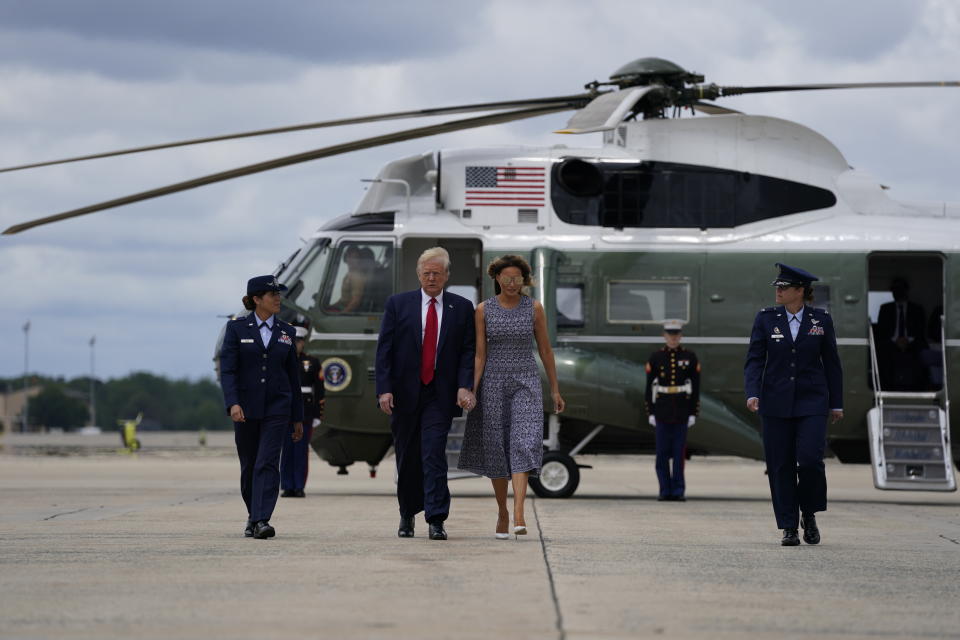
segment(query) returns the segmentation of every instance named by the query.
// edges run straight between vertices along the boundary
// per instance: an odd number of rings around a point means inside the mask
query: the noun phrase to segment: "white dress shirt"
[[[788,324],[793,340],[796,341],[804,312],[804,307],[802,307],[796,314],[792,314],[788,311],[786,312],[788,317]]]
[[[272,331],[275,321],[274,315],[272,315],[265,320],[261,320],[254,312],[254,318],[257,323],[263,346],[266,348],[269,344],[272,335]]]
[[[431,297],[421,288],[421,344],[425,335],[427,315],[430,304]],[[442,321],[443,307],[442,305],[443,299],[442,291],[436,298],[437,332],[437,345],[439,341],[439,335]]]

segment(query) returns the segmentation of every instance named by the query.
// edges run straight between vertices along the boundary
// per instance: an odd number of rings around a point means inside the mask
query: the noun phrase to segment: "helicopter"
[[[616,70],[606,82],[592,81],[578,94],[380,114],[175,142],[5,168],[9,171],[235,138],[396,119],[485,111],[492,113],[365,138],[205,176],[15,225],[6,234],[254,173],[394,142],[574,110],[561,135],[602,133],[602,145],[503,146],[435,150],[387,162],[375,176],[354,211],[328,221],[274,271],[287,288],[282,317],[311,327],[306,350],[322,362],[328,401],[324,423],[314,431],[311,444],[318,456],[342,470],[357,461],[366,462],[372,474],[391,448],[390,428],[374,400],[374,355],[382,310],[389,294],[416,288],[415,259],[428,247],[443,246],[452,256],[448,289],[477,302],[493,294],[483,266],[504,253],[522,254],[532,264],[536,280],[530,291],[544,306],[567,410],[560,417],[544,406],[544,459],[540,477],[530,484],[538,496],[573,496],[580,482],[579,454],[652,451],[655,441],[642,409],[646,357],[662,344],[661,327],[667,318],[684,323],[684,343],[696,350],[703,365],[700,415],[688,438],[688,455],[731,455],[763,459],[758,420],[744,407],[742,364],[754,313],[768,305],[774,262],[798,264],[822,277],[814,289],[816,304],[833,315],[845,377],[845,419],[828,430],[828,447],[841,462],[870,463],[875,485],[881,489],[954,491],[959,448],[952,444],[950,423],[957,421],[948,382],[959,375],[960,328],[947,321],[960,313],[960,204],[899,202],[873,178],[851,167],[830,140],[795,122],[740,112],[714,101],[748,93],[872,88],[957,87],[960,82],[892,82],[735,87],[704,83],[706,78],[660,58],[639,58]],[[881,376],[889,337],[877,334],[879,306],[891,299],[887,286],[894,277],[911,281],[911,300],[923,306],[933,325],[923,357],[925,384],[908,390],[894,388]],[[447,451],[455,462],[459,433],[454,423]]]

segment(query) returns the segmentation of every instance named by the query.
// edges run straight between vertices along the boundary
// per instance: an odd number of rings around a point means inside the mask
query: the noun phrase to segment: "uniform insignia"
[[[774,327],[774,333],[779,334],[781,333],[781,331],[779,327]]]
[[[824,328],[820,326],[815,326],[811,327],[807,335],[824,335]]]
[[[452,306],[454,305],[450,304],[449,303],[448,308],[452,309],[454,307]]]
[[[278,338],[278,342],[288,345],[292,345],[292,341],[289,336],[288,337],[285,333],[284,335],[282,335]]]
[[[247,338],[249,339],[240,339],[240,343],[253,343],[255,339],[251,339]]]

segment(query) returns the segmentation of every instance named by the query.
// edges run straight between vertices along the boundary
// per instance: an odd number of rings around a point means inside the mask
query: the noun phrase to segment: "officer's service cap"
[[[819,278],[808,272],[802,269],[793,267],[780,263],[774,265],[779,268],[779,276],[773,281],[772,285],[777,286],[809,286],[812,282],[820,280]]]
[[[251,295],[257,293],[269,291],[279,292],[286,291],[287,287],[279,282],[275,276],[271,275],[255,276],[249,279],[247,285],[247,295]]]
[[[308,333],[307,327],[299,326],[295,326],[295,335],[296,339],[305,339]]]
[[[682,331],[683,325],[682,321],[678,320],[666,320],[663,325],[663,330],[668,333],[678,333]]]

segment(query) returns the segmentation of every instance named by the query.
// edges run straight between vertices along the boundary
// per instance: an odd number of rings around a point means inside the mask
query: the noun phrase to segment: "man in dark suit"
[[[904,391],[921,390],[926,388],[926,376],[920,356],[920,352],[927,347],[925,314],[921,305],[908,300],[909,288],[907,281],[901,278],[893,278],[890,289],[895,301],[883,304],[879,310],[876,336],[882,388],[886,390]]]
[[[777,263],[780,273],[775,281],[777,306],[762,309],[755,318],[744,368],[745,391],[748,409],[761,414],[764,451],[773,506],[778,527],[783,530],[782,546],[799,546],[798,523],[804,530],[803,539],[809,544],[818,544],[821,538],[814,513],[826,510],[827,490],[823,460],[828,416],[835,422],[843,417],[842,371],[832,319],[826,311],[804,304],[812,301],[812,282],[819,279],[804,270]]]
[[[391,296],[386,303],[378,341],[376,361],[376,391],[380,409],[390,417],[398,472],[397,492],[400,514],[399,537],[414,537],[414,516],[423,510],[429,526],[429,538],[436,540],[447,540],[444,522],[449,514],[450,496],[447,480],[446,442],[452,419],[460,414],[462,408],[472,409],[476,401],[472,392],[475,348],[474,307],[467,299],[443,290],[449,276],[449,255],[445,249],[437,247],[424,251],[416,266],[421,289]]]

